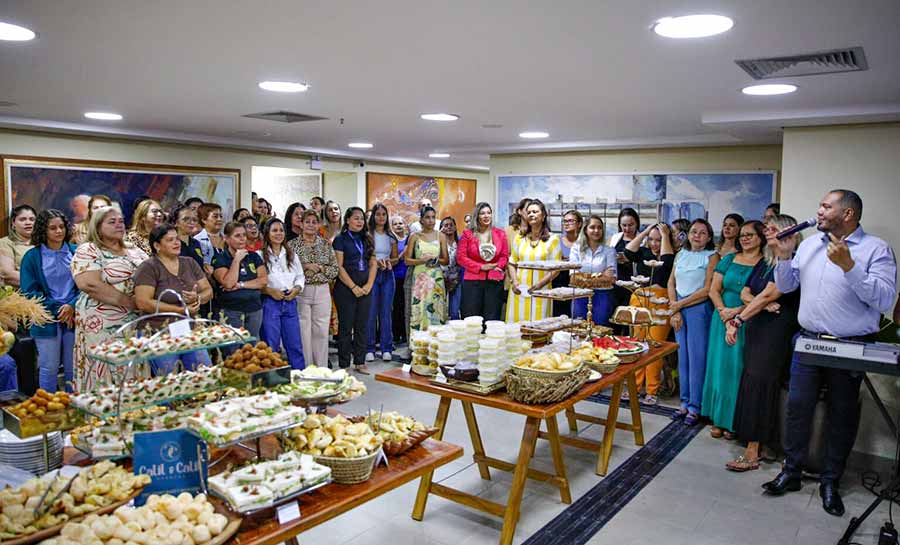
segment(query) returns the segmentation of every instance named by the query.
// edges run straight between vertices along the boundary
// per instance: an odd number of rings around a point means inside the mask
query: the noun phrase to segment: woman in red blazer
[[[509,246],[505,232],[493,226],[493,215],[491,205],[481,201],[476,206],[470,223],[458,243],[457,262],[464,270],[461,312],[463,317],[474,316],[481,316],[486,320],[501,320],[501,309],[503,301],[503,283],[509,256]]]

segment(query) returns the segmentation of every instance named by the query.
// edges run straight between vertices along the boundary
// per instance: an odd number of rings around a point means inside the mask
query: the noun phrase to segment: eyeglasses
[[[564,224],[573,224],[577,223],[577,220],[573,219],[565,219],[561,222]]]
[[[195,217],[184,217],[179,221],[182,221],[186,223],[197,223],[198,221],[199,220]]]
[[[754,237],[758,234],[754,233],[743,233],[739,235],[740,240],[741,239],[749,239]]]

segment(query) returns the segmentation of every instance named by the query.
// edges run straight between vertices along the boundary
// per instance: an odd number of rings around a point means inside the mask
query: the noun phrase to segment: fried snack
[[[275,352],[263,341],[259,341],[254,345],[248,343],[228,357],[223,363],[226,368],[233,369],[249,373],[253,373],[285,366],[288,364],[281,358],[281,355]]]
[[[60,413],[64,412],[71,402],[69,394],[62,392],[50,393],[43,389],[38,389],[34,396],[13,406],[8,409],[11,413],[20,418],[38,418],[50,415],[53,413]]]
[[[574,354],[548,353],[538,353],[536,354],[528,354],[518,359],[514,365],[517,367],[542,371],[549,371],[562,372],[571,371],[580,365],[581,359]]]

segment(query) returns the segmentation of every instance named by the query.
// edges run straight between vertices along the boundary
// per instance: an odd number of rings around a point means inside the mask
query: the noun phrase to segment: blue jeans
[[[682,321],[682,326],[674,335],[679,346],[678,351],[678,364],[681,407],[692,413],[700,415],[701,409],[706,369],[707,352],[712,308],[708,301],[681,309]]]
[[[460,312],[463,284],[461,280],[456,288],[448,294],[448,311],[450,320],[455,320],[460,319]]]
[[[260,338],[276,352],[283,346],[292,369],[301,370],[305,368],[305,360],[303,354],[297,300],[287,301],[278,301],[267,296],[263,298],[263,319],[260,334]]]
[[[263,312],[262,309],[251,312],[245,312],[238,310],[234,310],[222,309],[226,323],[235,328],[243,327],[248,330],[251,336],[258,338],[261,326]],[[240,347],[238,344],[223,348],[221,350],[222,355],[226,357],[236,351]]]
[[[380,330],[380,346],[382,352],[393,352],[393,305],[395,289],[395,282],[393,271],[387,270],[378,271],[371,293],[371,304],[369,312],[369,320],[367,328],[367,352],[375,352],[376,321]]]
[[[864,375],[841,369],[802,364],[796,361],[796,351],[792,359],[786,417],[786,434],[784,438],[784,446],[786,455],[784,470],[792,476],[800,476],[807,456],[812,423],[822,381],[828,386],[826,400],[826,419],[824,467],[820,475],[820,482],[838,484],[845,468],[847,459],[855,442],[859,423],[859,391]]]
[[[601,325],[608,326],[610,317],[614,309],[613,290],[605,290],[595,289],[592,298],[592,319],[595,325]],[[576,318],[585,318],[587,314],[587,300],[584,298],[572,300],[572,315]]]
[[[0,355],[0,392],[18,389],[17,374],[17,369],[15,360],[7,354]]]
[[[205,349],[193,352],[187,353],[176,356],[166,356],[150,360],[151,372],[152,376],[158,376],[170,374],[175,370],[178,360],[180,359],[185,370],[192,371],[196,370],[200,365],[209,365],[211,361],[209,354]]]
[[[48,392],[56,392],[58,388],[58,372],[61,363],[64,369],[65,390],[71,392],[72,388],[70,384],[73,380],[73,367],[74,331],[63,324],[56,323],[56,336],[48,337],[34,337],[38,353],[39,386]]]

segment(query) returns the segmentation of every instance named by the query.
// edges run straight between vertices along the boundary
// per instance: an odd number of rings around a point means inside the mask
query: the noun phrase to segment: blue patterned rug
[[[702,426],[687,427],[680,421],[672,421],[626,461],[610,473],[588,492],[576,500],[560,514],[523,542],[523,545],[580,545],[586,543],[680,453],[701,430]],[[643,413],[669,417],[675,409],[658,406],[642,406]],[[609,404],[609,396],[600,394],[587,398],[593,402]],[[628,410],[628,402],[620,402],[620,409]]]

